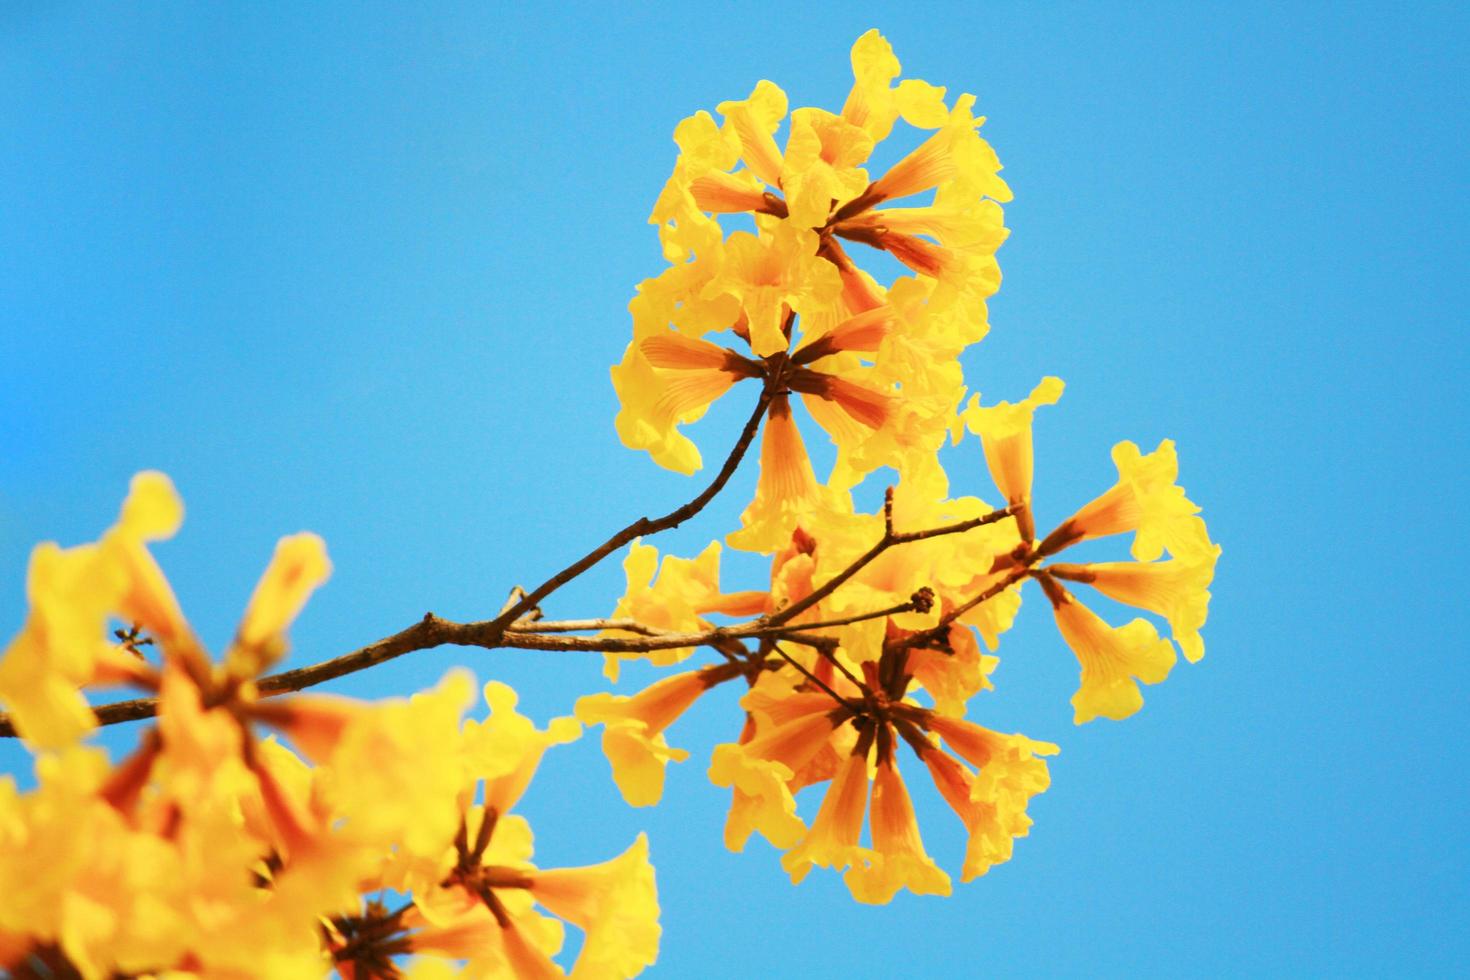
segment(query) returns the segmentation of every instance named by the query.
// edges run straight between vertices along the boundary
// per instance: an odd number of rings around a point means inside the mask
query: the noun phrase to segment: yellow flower
[[[887,251],[914,271],[935,280],[943,292],[942,303],[963,297],[983,298],[995,293],[1001,280],[993,254],[1007,236],[998,202],[1010,200],[1010,190],[999,177],[1000,162],[976,130],[985,120],[973,116],[974,96],[962,95],[942,121],[941,128],[856,196],[838,206],[827,223],[834,235]],[[937,194],[932,205],[897,211],[873,208],[886,201],[920,194],[933,188]]]
[[[742,850],[751,832],[760,831],[775,847],[790,848],[806,828],[797,814],[790,782],[823,749],[846,714],[835,708],[827,694],[768,695],[759,685],[741,701],[758,721],[754,728],[748,724],[740,743],[716,746],[708,775],[714,785],[732,787],[735,796],[725,832],[725,845],[732,851]]]
[[[934,716],[927,720],[928,727],[942,738],[947,745],[979,771],[974,774],[937,747],[919,741],[915,746],[941,793],[971,833],[961,879],[966,882],[986,873],[991,866],[1010,860],[1014,838],[1026,836],[1032,821],[1025,813],[1031,798],[1049,788],[1049,772],[1041,756],[1057,754],[1058,746],[1017,735],[1002,734],[962,720]]]
[[[9,711],[19,733],[31,745],[55,749],[73,743],[95,726],[95,718],[79,688],[99,683],[156,682],[144,661],[104,639],[109,616],[115,615],[146,628],[154,637],[167,642],[193,641],[169,587],[147,549],[147,542],[172,536],[182,520],[182,505],[168,478],[154,471],[135,476],[117,523],[96,543],[64,549],[49,541],[34,548],[26,583],[31,609],[23,628],[0,657],[0,701]]]
[[[900,68],[882,35],[870,30],[852,48],[854,86],[840,115],[811,107],[793,110],[784,153],[773,137],[789,108],[783,91],[763,80],[747,99],[721,103],[722,127],[700,112],[675,130],[680,155],[653,215],[674,268],[642,285],[634,304],[635,336],[613,378],[622,405],[616,424],[625,445],[648,451],[662,465],[689,473],[701,463],[697,448],[677,431],[743,377],[762,377],[779,399],[794,390],[839,448],[829,486],[840,493],[880,466],[904,470],[938,448],[964,388],[957,355],[986,332],[984,301],[1000,284],[993,253],[1006,236],[998,201],[1009,198],[994,154],[979,136],[970,95],[945,108],[942,89],[911,79],[894,85]],[[768,428],[765,457],[779,463],[789,449],[801,462],[763,468],[762,489],[729,543],[745,550],[770,551],[781,546],[797,524],[844,510],[841,499],[821,499],[798,437]],[[885,174],[871,183],[861,166],[900,115],[913,125],[938,131]],[[839,238],[884,249],[920,274],[894,283],[893,296],[847,257]],[[699,341],[707,332],[728,329],[748,343],[755,360]],[[754,214],[757,231],[724,235],[714,215]],[[930,206],[874,209],[881,203],[934,190]]]
[[[654,870],[649,862],[647,839],[642,833],[622,856],[592,867],[538,871],[530,875],[529,891],[536,901],[557,916],[578,926],[585,934],[582,949],[572,971],[572,977],[605,978],[634,976],[656,961],[661,931]]]
[[[1165,680],[1176,660],[1173,645],[1159,637],[1153,625],[1142,619],[1135,619],[1123,627],[1113,628],[1081,603],[1050,576],[1042,575],[1039,579],[1051,601],[1055,618],[1064,639],[1076,655],[1081,666],[1081,685],[1071,702],[1075,709],[1075,723],[1081,724],[1101,716],[1119,720],[1129,717],[1142,707],[1143,699],[1137,683],[1155,684]]]
[[[1210,595],[1208,589],[1221,548],[1214,546],[1212,551],[1187,558],[1174,558],[1159,562],[1120,562],[1049,566],[1047,570],[1055,576],[1087,583],[1111,598],[1161,615],[1168,621],[1174,639],[1190,662],[1198,662],[1204,655],[1204,645],[1199,632],[1206,620]]]
[[[228,667],[237,678],[252,678],[268,669],[283,657],[287,648],[285,633],[312,593],[329,576],[331,568],[322,539],[315,534],[303,533],[281,539],[270,564],[261,578],[250,600],[233,644],[226,657]]]
[[[585,696],[576,701],[576,718],[586,725],[603,724],[602,748],[612,767],[614,778],[625,801],[631,806],[650,806],[661,800],[666,762],[687,760],[688,751],[669,747],[662,733],[710,687],[739,675],[739,665],[717,665],[664,678],[632,698],[604,693]]]
[[[697,447],[677,430],[679,425],[695,421],[736,382],[744,378],[760,376],[761,368],[753,362],[717,345],[668,330],[660,325],[648,331],[637,331],[634,343],[629,345],[622,363],[612,369],[612,378],[622,406],[615,422],[621,439],[627,447],[647,450],[658,464],[678,472],[692,473],[702,465]]]
[[[726,594],[721,592],[719,582],[720,544],[714,541],[692,560],[666,554],[660,563],[657,549],[636,539],[631,545],[623,563],[627,587],[611,618],[633,620],[646,627],[669,632],[697,632],[706,628],[705,614],[718,612],[733,615],[747,615],[761,611],[766,601],[765,593],[742,592]],[[636,653],[605,653],[605,674],[612,680],[617,680],[622,662],[629,659],[646,659],[656,666],[667,666],[680,662],[693,653],[693,648],[683,647]],[[622,635],[617,629],[611,629],[605,635]]]
[[[707,112],[701,111],[684,120],[676,127],[674,135],[680,154],[673,173],[654,206],[649,221],[659,226],[659,234],[666,260],[679,265],[698,264],[719,250],[724,235],[718,222],[706,216],[705,211],[726,212],[733,208],[727,197],[756,191],[753,202],[748,197],[732,209],[740,211],[762,206],[761,183],[745,173],[728,174],[739,163],[740,142],[729,127],[722,129]]]
[[[1006,570],[993,571],[996,559],[1009,553],[1018,545],[1015,522],[1007,517],[960,534],[937,536],[889,549],[863,567],[843,588],[822,602],[823,617],[858,615],[910,602],[919,590],[929,589],[934,600],[926,608],[859,622],[833,630],[843,654],[854,663],[878,661],[891,629],[912,632],[934,628],[942,615],[1003,579]],[[993,508],[976,497],[948,498],[948,480],[934,461],[906,471],[893,496],[893,523],[901,531],[934,528],[992,514]],[[911,665],[923,685],[950,710],[984,686],[980,653],[969,640],[952,631],[957,655],[917,653]],[[841,522],[823,522],[814,579],[821,581],[839,573],[869,549],[885,533],[882,513],[854,515]],[[988,646],[994,650],[999,634],[1010,628],[1020,604],[1019,588],[1012,588],[966,612],[960,622],[978,628]]]
[[[802,523],[820,521],[821,517],[840,512],[839,497],[819,485],[814,474],[799,430],[791,414],[788,396],[781,395],[771,400],[762,441],[759,475],[755,497],[741,515],[742,530],[727,535],[726,541],[737,549],[760,552],[773,552],[788,541],[793,530]]]
[[[146,632],[145,643],[157,645],[165,663],[185,672],[195,686],[226,686],[228,697],[250,702],[255,696],[247,682],[283,655],[287,647],[285,632],[311,593],[327,577],[330,567],[321,539],[306,533],[282,539],[250,602],[227,658],[229,682],[215,677],[208,657],[182,614],[168,582],[147,549],[147,542],[173,535],[182,520],[183,506],[167,477],[152,471],[135,476],[117,524],[97,543],[64,550],[46,543],[34,551],[28,588],[32,605],[27,623],[0,661],[0,697],[11,711],[19,731],[35,744],[54,747],[71,743],[96,723],[79,688],[98,684],[128,682],[152,689],[159,687],[160,675],[129,644],[113,645],[103,639],[109,616],[134,624],[132,637]]]
[[[492,808],[478,808],[457,839],[453,865],[443,882],[415,891],[415,906],[402,916],[399,927],[407,932],[406,944],[412,951],[468,961],[469,976],[561,977],[565,974],[551,958],[560,951],[563,939],[562,919],[575,925],[584,932],[583,946],[570,976],[610,980],[635,976],[656,960],[660,936],[656,886],[645,837],[641,834],[624,854],[603,864],[580,868],[541,870],[530,863],[530,829],[516,816],[497,816]],[[543,916],[537,904],[558,918]]]
[[[782,857],[782,864],[794,883],[800,883],[814,865],[840,870],[854,866],[865,867],[871,863],[873,851],[860,845],[863,820],[866,810],[869,784],[867,755],[871,744],[871,740],[862,743],[844,759],[806,836]]]
[[[724,831],[724,843],[733,852],[742,851],[751,834],[758,832],[777,848],[785,849],[793,846],[806,830],[805,824],[796,813],[796,804],[789,785],[793,772],[778,762],[753,758],[742,751],[739,744],[725,744],[715,747],[708,776],[714,785],[732,787],[733,796]]]
[[[943,102],[944,89],[918,80],[905,80],[895,87],[892,82],[900,73],[901,67],[888,42],[875,28],[861,36],[853,45],[851,56],[854,84],[844,105],[842,116],[851,123],[864,128],[876,142],[888,137],[894,123],[900,116],[916,127],[933,129],[942,125],[947,115]]]
[[[484,697],[491,711],[483,721],[473,720],[465,722],[462,729],[465,774],[485,782],[483,804],[504,814],[520,799],[534,774],[545,751],[552,746],[569,743],[579,737],[581,728],[575,719],[567,717],[553,719],[544,731],[537,729],[530,720],[515,710],[519,695],[507,685],[491,681],[484,686]]]
[[[1018,515],[1023,540],[1029,543],[1034,537],[1030,506],[1033,470],[1032,420],[1037,407],[1056,403],[1063,392],[1063,382],[1054,376],[1042,380],[1025,400],[1015,404],[1004,402],[992,407],[980,407],[978,395],[972,399],[963,416],[969,430],[980,436],[987,463],[993,479],[1008,503],[1022,507]]]
[[[722,103],[716,108],[726,118],[725,129],[737,139],[741,149],[741,157],[753,173],[767,184],[773,186],[779,186],[782,167],[781,153],[772,136],[786,114],[788,104],[786,95],[779,87],[768,81],[761,80],[747,99]]]
[[[140,625],[167,647],[179,648],[197,644],[183,617],[172,591],[145,543],[172,537],[182,523],[183,505],[167,476],[154,471],[145,471],[134,476],[117,525],[106,533],[99,543],[105,562],[123,571],[124,591],[113,610],[123,619]]]
[[[461,751],[461,718],[473,697],[473,679],[466,670],[448,672],[436,688],[404,699],[391,699],[373,704],[346,725],[330,754],[321,760],[314,793],[341,823],[338,832],[354,839],[394,844],[414,853],[436,856],[452,835],[460,815],[458,799],[465,781]],[[465,741],[479,748],[478,730],[470,735],[471,722],[465,724]]]
[[[956,623],[950,627],[947,638],[949,650],[917,649],[910,651],[908,662],[914,681],[933,696],[937,713],[962,717],[967,701],[976,694],[992,687],[988,677],[998,664],[999,658],[982,654],[975,636],[966,626]]]
[[[833,200],[849,200],[861,194],[869,184],[867,172],[859,167],[872,153],[874,140],[865,130],[829,112],[814,108],[801,108],[792,112],[780,186],[786,193],[790,221],[798,227],[818,227],[827,219]]]
[[[889,750],[879,761],[873,781],[870,818],[873,854],[869,864],[853,866],[844,877],[855,900],[867,904],[886,904],[901,890],[906,888],[914,894],[949,895],[952,890],[950,879],[924,851],[911,800]]]
[[[721,270],[703,290],[706,299],[724,292],[739,299],[748,322],[749,340],[753,354],[762,358],[789,350],[791,339],[783,329],[789,312],[802,316],[819,315],[833,308],[841,293],[841,280],[834,266],[818,256],[819,238],[814,232],[783,223],[770,236],[735,232],[726,239]]]
[[[1127,441],[1115,445],[1112,455],[1119,472],[1118,484],[1084,506],[1037,547],[1039,555],[1049,555],[1079,541],[1131,531],[1136,532],[1132,547],[1132,556],[1140,561],[1155,561],[1166,549],[1177,558],[1204,558],[1214,550],[1203,521],[1196,516],[1200,508],[1187,498],[1183,489],[1177,485],[1178,463],[1173,441],[1165,439],[1151,454],[1143,455],[1135,444]]]
[[[133,963],[149,951],[177,957],[183,950],[183,937],[168,938],[169,927],[180,925],[178,916],[160,908],[157,924],[147,922],[151,902],[166,888],[178,863],[167,842],[152,834],[134,832],[124,817],[101,797],[109,771],[104,752],[74,747],[37,759],[37,789],[21,796],[8,776],[0,778],[0,886],[6,899],[0,903],[0,931],[38,943],[56,943],[86,977],[107,976],[121,959]]]

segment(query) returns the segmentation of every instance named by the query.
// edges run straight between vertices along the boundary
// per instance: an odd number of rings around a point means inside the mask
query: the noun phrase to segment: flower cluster
[[[563,717],[542,731],[515,710],[516,694],[502,683],[485,686],[486,718],[461,721],[475,694],[467,672],[451,672],[436,688],[397,702],[366,703],[324,694],[263,698],[257,678],[287,651],[286,630],[330,568],[321,539],[302,534],[281,540],[222,661],[211,661],[184,617],[146,542],[173,534],[183,516],[180,501],[161,473],[137,476],[117,522],[97,543],[66,549],[43,543],[33,554],[29,578],[31,615],[0,661],[0,694],[20,735],[38,754],[36,790],[22,795],[8,776],[0,784],[0,963],[17,974],[105,976],[171,972],[215,976],[317,977],[334,967],[349,977],[395,976],[397,956],[464,961],[473,975],[561,976],[554,962],[568,922],[586,932],[574,974],[591,977],[633,976],[656,957],[659,933],[655,885],[642,836],[622,856],[595,867],[542,871],[531,864],[531,828],[514,809],[547,748],[579,737],[580,725]],[[154,692],[157,717],[131,755],[115,764],[79,740],[97,722],[84,690],[122,682]],[[111,619],[131,624],[115,644],[103,639]],[[391,912],[382,897],[403,898]]]
[[[730,796],[723,843],[737,852],[759,833],[798,883],[816,866],[838,871],[856,901],[885,904],[898,893],[949,895],[952,877],[926,852],[907,782],[924,773],[967,833],[958,876],[968,882],[1011,858],[1057,745],[981,725],[1000,646],[1033,580],[1080,667],[1074,721],[1129,718],[1182,654],[1198,662],[1218,548],[1179,482],[1175,444],[1114,446],[1118,482],[1055,524],[1032,508],[1035,410],[1059,402],[1063,382],[1048,376],[1022,401],[987,403],[967,390],[961,356],[986,335],[1009,192],[969,96],[906,78],[886,39],[871,30],[852,47],[853,84],[839,111],[795,108],[772,82],[677,125],[678,160],[652,211],[666,264],[632,299],[633,338],[611,376],[622,405],[615,424],[623,443],[686,475],[701,468],[701,452],[682,429],[737,386],[757,396],[750,420],[709,487],[663,518],[641,518],[480,623],[454,623],[434,616],[333,661],[272,673],[288,654],[287,631],[330,569],[322,541],[309,533],[282,538],[223,657],[212,659],[186,620],[147,545],[178,530],[183,505],[161,473],[139,474],[114,526],[92,545],[36,547],[28,574],[29,617],[0,657],[0,726],[36,753],[35,789],[0,778],[0,964],[16,975],[324,976],[557,976],[567,923],[583,933],[570,975],[595,979],[633,977],[657,958],[660,912],[645,836],[600,866],[545,870],[533,865],[531,827],[514,810],[547,750],[597,726],[616,787],[632,807],[660,802],[668,764],[689,758],[668,732],[710,689],[739,682],[741,709],[710,756],[709,780]],[[484,686],[485,716],[464,719],[475,691],[460,671],[406,700],[366,703],[303,689],[404,653],[444,646],[600,652],[613,682],[630,660],[666,672],[638,694],[590,693],[542,730],[516,710],[516,693],[497,681]],[[690,559],[661,553],[643,539],[692,518],[724,487],[758,437],[759,480],[735,530]],[[606,618],[544,619],[542,607],[558,588],[625,546],[626,590]],[[146,718],[135,750],[117,762],[85,741],[98,725]],[[724,546],[770,557],[755,587],[727,591],[720,581]],[[809,418],[836,446],[834,467],[820,480],[807,453],[801,418]],[[1075,544],[1131,535],[1131,561],[1078,561]],[[1148,614],[1117,627],[1087,606],[1083,588]],[[860,510],[853,493],[884,468],[894,475],[879,509]],[[940,451],[995,485],[953,490]],[[96,706],[95,690],[123,684],[145,697]],[[883,169],[870,162],[894,133],[904,145]]]
[[[1114,449],[1120,482],[1038,540],[1031,503],[1033,414],[1062,394],[1061,380],[1047,377],[1019,404],[968,402],[959,356],[988,332],[985,302],[1000,282],[994,254],[1006,235],[1000,205],[1010,197],[967,94],[946,102],[944,89],[906,78],[886,41],[873,30],[852,51],[854,82],[840,113],[788,106],[784,92],[763,80],[748,97],[687,118],[674,132],[680,155],[653,212],[669,267],[641,285],[631,306],[634,337],[612,377],[623,403],[617,428],[625,443],[673,470],[693,471],[701,457],[680,428],[741,380],[756,383],[767,400],[757,491],[729,545],[773,555],[767,593],[720,593],[717,543],[692,562],[666,556],[656,582],[654,549],[638,543],[628,558],[629,588],[615,615],[656,608],[664,616],[641,619],[669,630],[723,635],[712,614],[760,615],[759,648],[722,648],[726,663],[671,676],[632,698],[592,695],[577,704],[581,721],[605,725],[604,747],[628,803],[657,802],[665,763],[687,755],[666,743],[665,729],[709,687],[741,677],[748,685],[738,740],[715,748],[709,778],[733,791],[725,842],[738,851],[753,831],[787,852],[783,864],[798,882],[813,865],[838,868],[858,901],[886,903],[899,889],[947,894],[950,880],[925,853],[897,761],[902,743],[925,768],[970,835],[961,875],[966,881],[1011,856],[1012,839],[1028,832],[1027,802],[1048,786],[1048,743],[991,731],[964,719],[998,661],[989,654],[1017,615],[1024,582],[1038,582],[1082,671],[1074,718],[1126,718],[1143,705],[1139,685],[1162,682],[1175,662],[1174,646],[1146,618],[1111,627],[1062,584],[1075,582],[1164,618],[1188,659],[1197,661],[1217,548],[1179,485],[1172,442],[1146,455],[1126,441]],[[998,510],[975,496],[953,497],[937,452],[975,434],[1001,499]],[[794,395],[837,447],[836,463],[826,482],[818,482],[791,409]],[[1131,532],[1135,562],[1061,563],[1052,559],[1078,541]],[[863,168],[900,120],[927,135],[881,175]],[[882,466],[899,477],[882,513],[857,513],[850,490]],[[908,273],[888,282],[860,267],[858,245],[886,254]],[[820,783],[828,788],[810,827],[798,815],[794,794]],[[609,657],[646,656],[665,666],[694,653],[688,646]],[[721,216],[748,214],[756,231],[726,231]]]

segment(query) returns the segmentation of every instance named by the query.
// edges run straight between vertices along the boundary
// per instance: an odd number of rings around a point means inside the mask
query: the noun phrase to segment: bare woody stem
[[[976,518],[918,532],[894,532],[889,516],[892,506],[885,501],[885,533],[881,539],[839,573],[809,594],[770,617],[770,622],[775,625],[784,624],[824,599],[891,547],[934,537],[960,533],[1004,519],[1012,514],[1011,507],[1003,508]]]
[[[495,631],[503,631],[561,586],[574,579],[612,553],[640,536],[674,528],[699,513],[723,488],[735,472],[754,439],[769,405],[776,392],[771,385],[767,384],[733,448],[711,483],[696,497],[668,514],[655,519],[642,517],[620,530],[596,548],[544,581],[491,621]]]

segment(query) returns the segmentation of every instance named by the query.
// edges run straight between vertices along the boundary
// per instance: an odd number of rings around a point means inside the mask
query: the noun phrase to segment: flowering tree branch
[[[617,789],[633,807],[658,803],[667,765],[689,755],[665,738],[674,722],[715,686],[744,680],[736,724],[711,756],[710,781],[732,791],[725,843],[737,851],[754,831],[780,849],[794,881],[815,865],[835,867],[858,902],[885,904],[900,891],[948,895],[952,880],[925,852],[894,747],[906,743],[968,832],[963,881],[1010,857],[1056,746],[967,721],[994,661],[984,654],[1013,623],[1024,579],[1036,578],[1081,669],[1074,720],[1130,717],[1182,654],[1198,661],[1217,547],[1181,486],[1172,440],[1147,455],[1130,441],[1112,447],[1119,480],[1038,540],[1031,510],[1034,412],[1062,396],[1062,380],[1045,377],[1023,401],[986,404],[968,394],[961,354],[988,331],[984,302],[1000,283],[994,253],[1007,234],[1000,205],[1010,197],[969,96],[906,78],[886,39],[870,30],[852,47],[853,86],[838,113],[789,105],[773,82],[678,125],[679,158],[651,213],[668,267],[637,285],[631,339],[611,374],[623,444],[680,473],[696,469],[699,449],[681,430],[737,385],[754,382],[761,392],[726,459],[692,499],[660,517],[639,517],[528,591],[518,586],[474,623],[427,614],[398,632],[341,656],[275,674],[302,606],[332,572],[324,541],[307,532],[281,538],[221,659],[208,655],[149,548],[178,531],[184,504],[164,473],[138,473],[115,522],[95,544],[38,546],[26,578],[31,613],[0,655],[0,731],[48,755],[33,792],[7,791],[0,882],[0,975],[316,974],[331,962],[344,977],[398,976],[403,956],[463,962],[476,975],[633,977],[658,959],[658,896],[645,836],[602,865],[545,871],[529,863],[529,830],[514,809],[545,751],[597,725]],[[636,693],[589,692],[543,730],[515,710],[517,693],[497,680],[483,686],[484,718],[464,718],[475,684],[462,669],[404,702],[284,695],[439,646],[604,653],[612,672],[626,656],[677,667]],[[759,477],[738,529],[688,559],[636,542],[700,515],[749,456],[760,434]],[[613,553],[626,550],[626,588],[608,617],[544,618],[543,602]],[[983,514],[973,496],[951,498],[938,447],[974,435],[1005,507]],[[116,764],[95,750],[71,751],[95,727],[161,715]],[[769,585],[729,592],[721,587],[721,544],[770,557]],[[1131,533],[1133,561],[1044,564],[1073,543]],[[1168,620],[1169,640],[1147,619],[1113,627],[1067,588],[1074,584]],[[887,467],[904,489],[899,530],[891,488],[878,515],[859,512],[851,491]],[[899,120],[929,134],[881,174],[865,165]],[[839,463],[821,484],[793,408],[833,439]],[[854,242],[886,254],[914,275],[895,278],[860,268],[846,249]],[[810,827],[796,810],[795,793],[829,783]],[[91,707],[92,689],[126,684],[145,697]],[[583,932],[571,970],[558,963],[563,922]],[[81,844],[108,861],[52,861]]]
[[[328,660],[262,677],[256,683],[259,693],[267,697],[296,692],[367,669],[406,654],[446,645],[572,652],[637,653],[702,646],[729,650],[729,644],[751,639],[790,641],[813,647],[835,664],[835,639],[806,635],[816,630],[853,624],[928,607],[933,601],[930,590],[920,589],[909,602],[881,609],[797,625],[789,620],[829,596],[890,547],[964,532],[1010,517],[1011,508],[1003,508],[969,520],[913,532],[894,531],[889,507],[883,538],[804,598],[768,616],[702,631],[669,632],[627,619],[589,619],[507,622],[506,616],[517,608],[534,609],[528,600],[550,592],[544,585],[512,602],[494,619],[461,624],[429,613],[405,629],[346,654]],[[143,697],[95,706],[98,725],[105,726],[149,718],[157,714],[157,698]],[[631,525],[649,533],[671,527],[697,513],[729,478],[727,473],[687,505],[656,521],[644,519]],[[769,399],[763,398],[726,463],[731,473],[748,447]],[[939,626],[909,638],[941,635],[955,617],[1019,580],[1025,569],[942,620]],[[605,544],[571,567],[579,574],[604,556]],[[8,716],[0,712],[0,737],[15,737],[16,731]],[[594,631],[624,631],[632,636],[570,636],[565,634]],[[610,540],[629,534],[627,528]],[[923,645],[919,639],[905,645]]]

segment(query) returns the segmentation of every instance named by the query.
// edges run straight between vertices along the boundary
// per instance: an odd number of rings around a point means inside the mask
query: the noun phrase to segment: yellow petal
[[[775,847],[785,849],[795,845],[807,828],[796,812],[796,804],[788,783],[793,774],[791,769],[779,762],[751,757],[737,744],[723,744],[715,747],[708,776],[714,785],[731,787],[733,792],[732,806],[725,825],[724,840],[727,849],[736,852],[742,851],[751,833],[759,832]]]
[[[248,604],[229,657],[231,670],[239,677],[254,677],[279,659],[286,650],[285,633],[312,593],[330,574],[331,568],[322,539],[314,534],[302,533],[281,539]]]
[[[665,766],[668,761],[684,761],[689,753],[668,746],[662,732],[707,689],[713,677],[707,670],[682,673],[663,679],[632,698],[607,694],[587,695],[578,700],[574,709],[577,719],[587,725],[601,724],[606,725],[602,741],[603,750],[612,766],[614,778],[626,802],[633,806],[649,806],[658,802],[662,794]]]
[[[839,769],[805,838],[783,857],[782,864],[795,883],[799,883],[814,865],[838,869],[867,864],[872,852],[859,845],[868,794],[867,754],[856,752],[847,756]]]
[[[897,768],[890,761],[878,765],[873,785],[870,817],[874,855],[870,866],[850,868],[844,879],[856,900],[866,904],[886,904],[902,889],[906,888],[915,894],[949,895],[952,890],[950,879],[924,851],[911,800]]]
[[[1101,716],[1119,720],[1129,717],[1142,707],[1143,699],[1137,683],[1155,684],[1166,678],[1176,660],[1173,645],[1159,637],[1153,625],[1142,619],[1136,619],[1121,628],[1111,627],[1064,589],[1048,588],[1056,620],[1063,637],[1081,663],[1081,686],[1072,699],[1077,725]]]
[[[556,915],[580,927],[585,933],[583,947],[571,975],[596,979],[632,977],[656,961],[661,933],[654,868],[649,864],[647,838],[641,833],[630,848],[614,860],[590,867],[537,871],[531,877],[530,890],[537,902]]]
[[[970,430],[980,436],[988,467],[996,484],[1009,503],[1020,504],[1029,501],[1033,477],[1032,421],[1036,407],[1057,403],[1065,387],[1059,378],[1049,377],[1043,379],[1023,401],[1014,404],[1003,402],[991,407],[980,407],[976,398],[964,413],[965,421]]]

